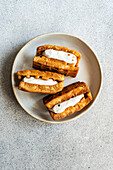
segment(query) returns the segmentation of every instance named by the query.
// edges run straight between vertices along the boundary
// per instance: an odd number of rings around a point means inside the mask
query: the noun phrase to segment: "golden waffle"
[[[80,60],[81,56],[81,54],[74,50],[69,49],[65,47],[63,47],[52,45],[43,45],[45,46],[41,46],[37,48],[37,52],[36,55],[33,60],[33,67],[39,69],[43,70],[47,70],[60,73],[65,75],[68,76],[76,77],[77,74],[79,69],[78,64]],[[52,49],[54,50],[67,52],[73,54],[77,57],[77,61],[76,65],[68,63],[67,62],[56,59],[50,58],[47,57],[42,55],[42,53],[46,50],[48,49]]]
[[[63,82],[64,78],[64,75],[58,74],[59,73],[54,73],[46,71],[32,70],[26,70],[22,71],[18,71],[17,73],[18,79],[21,79],[23,77],[28,77],[26,78],[35,77],[36,79],[41,78],[44,80],[48,80],[49,78],[54,80],[58,81],[58,83],[54,85],[43,85],[33,84],[22,81],[20,82],[19,87],[20,90],[29,91],[27,92],[42,93],[53,94],[58,92],[62,90],[64,86]]]
[[[64,75],[52,72],[46,71],[32,70],[25,70],[23,71],[19,71],[17,72],[18,78],[19,79],[21,79],[23,75],[24,76],[25,76],[29,78],[31,76],[35,76],[36,78],[40,78],[41,76],[42,79],[47,80],[50,78],[54,79],[52,80],[64,81]]]
[[[64,88],[62,91],[57,93],[57,94],[46,96],[43,100],[43,101],[45,105],[48,109],[50,113],[51,117],[52,115],[53,120],[56,120],[64,118],[72,114],[77,111],[79,111],[84,108],[87,104],[89,104],[92,99],[92,96],[88,86],[83,82],[78,82],[74,83],[65,87]],[[79,101],[81,102],[79,102],[73,106],[71,106],[67,108],[61,113],[55,113],[49,110],[51,109],[57,104],[61,103],[68,100],[73,97],[75,97],[79,95],[82,95],[80,94],[84,94],[84,97]]]

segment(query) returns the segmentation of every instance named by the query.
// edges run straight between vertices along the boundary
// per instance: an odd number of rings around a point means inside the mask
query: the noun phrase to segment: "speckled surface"
[[[64,170],[85,170],[89,169],[94,170],[113,170],[113,92],[112,94],[113,86],[113,32],[113,0],[97,0],[93,1],[87,0],[69,0],[71,1],[63,0],[50,0],[46,1],[38,0],[25,1],[21,0],[1,0],[0,3],[1,12],[0,19],[0,37],[1,41],[0,46],[0,81],[1,85],[0,92],[0,111],[1,115],[0,122],[0,170]],[[77,36],[88,44],[94,51],[100,60],[103,68],[103,89],[94,107],[84,115],[77,120],[64,124],[53,125],[44,123],[34,119],[24,112],[17,102],[13,94],[11,87],[10,77],[12,64],[17,53],[26,42],[40,34],[48,33],[49,32],[63,32]]]

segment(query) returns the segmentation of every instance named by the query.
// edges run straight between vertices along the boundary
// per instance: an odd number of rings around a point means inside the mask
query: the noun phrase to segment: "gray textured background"
[[[0,0],[1,15],[0,16],[0,75],[0,81],[1,85],[0,94],[1,99],[0,104],[0,112],[1,114],[0,119],[1,123],[0,128],[0,146],[1,144],[0,153],[0,166],[1,164],[0,170],[54,170],[88,170],[86,169],[95,170],[113,170],[113,82],[113,14],[113,0],[97,0],[93,1],[89,0],[35,0]],[[74,121],[64,124],[53,125],[44,123],[34,119],[24,112],[17,102],[13,94],[11,87],[10,77],[12,64],[17,53],[25,43],[38,35],[49,32],[63,32],[75,35],[90,45],[100,60],[103,68],[103,89],[94,107],[86,114]]]

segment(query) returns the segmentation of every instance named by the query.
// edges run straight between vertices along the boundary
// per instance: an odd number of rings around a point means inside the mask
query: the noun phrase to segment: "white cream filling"
[[[53,80],[53,79],[44,80],[40,78],[38,79],[37,79],[33,77],[29,77],[31,78],[24,77],[23,80],[25,82],[32,84],[46,85],[54,85],[58,83],[58,82]]]
[[[77,96],[73,98],[71,98],[68,100],[58,104],[54,106],[51,110],[52,112],[57,113],[63,113],[61,112],[65,111],[65,109],[71,106],[73,106],[79,102],[84,96],[84,94]]]
[[[77,57],[73,54],[62,51],[52,50],[54,49],[47,49],[49,50],[45,50],[43,53],[43,55],[49,58],[52,58],[64,61],[68,63],[72,63],[76,64],[77,62]]]

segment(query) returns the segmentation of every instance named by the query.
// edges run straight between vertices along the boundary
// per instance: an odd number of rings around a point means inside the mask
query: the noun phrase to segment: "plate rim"
[[[35,37],[26,43],[19,51],[16,55],[14,60],[13,63],[11,73],[11,81],[13,92],[17,101],[24,111],[30,115],[32,117],[43,122],[50,124],[60,124],[69,122],[77,119],[82,116],[88,111],[92,108],[98,99],[98,98],[100,95],[102,89],[103,83],[103,72],[101,63],[99,59],[95,53],[88,44],[79,38],[71,34],[59,32],[53,32],[49,33],[41,34]],[[62,122],[62,120],[58,122],[59,121],[50,121],[39,118],[38,118],[34,116],[23,107],[19,101],[17,97],[13,83],[13,76],[15,63],[16,59],[21,51],[26,47],[24,46],[26,46],[36,39],[42,37],[40,36],[54,35],[57,34],[57,35],[59,34],[73,37],[77,39],[86,45],[91,51],[94,55],[99,66],[100,70],[100,85],[97,93],[94,99],[93,98],[93,103],[91,104],[89,108],[82,113],[77,115],[77,116],[74,117],[69,119],[70,120],[63,120]]]

